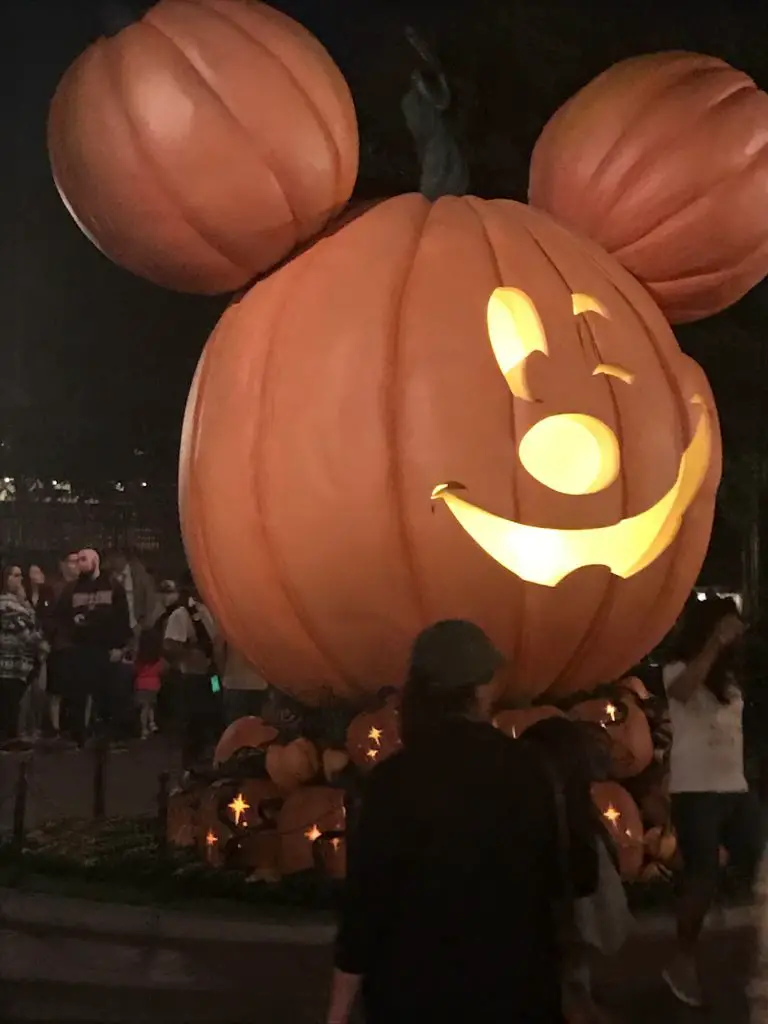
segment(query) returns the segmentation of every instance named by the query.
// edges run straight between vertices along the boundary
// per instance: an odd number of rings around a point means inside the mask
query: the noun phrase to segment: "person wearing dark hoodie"
[[[594,892],[598,879],[598,856],[595,842],[571,843],[567,865],[563,865],[558,795],[539,752],[492,727],[493,710],[502,694],[499,677],[503,659],[480,628],[470,622],[449,619],[425,629],[415,642],[401,707],[403,749],[375,767],[368,777],[359,818],[351,833],[327,1024],[347,1024],[359,990],[367,1024],[420,1024],[428,1020],[459,1024],[562,1024],[560,925],[560,903],[567,894],[577,898]]]
[[[80,746],[84,741],[88,723],[88,705],[92,702],[93,709],[102,726],[109,732],[112,715],[112,690],[116,674],[132,636],[128,603],[124,588],[101,572],[99,555],[94,549],[84,549],[78,553],[79,578],[63,592],[57,611],[72,636],[72,669],[77,682],[79,703],[78,714],[74,716],[77,742]]]

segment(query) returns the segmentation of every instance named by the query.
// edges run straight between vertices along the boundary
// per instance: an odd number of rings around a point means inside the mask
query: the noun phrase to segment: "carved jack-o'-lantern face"
[[[510,705],[547,695],[553,700],[623,674],[669,630],[694,582],[707,546],[720,467],[715,405],[702,370],[682,353],[665,317],[644,286],[601,250],[531,208],[507,201],[401,196],[375,206],[261,282],[226,312],[204,353],[190,394],[182,443],[180,498],[186,549],[200,586],[224,633],[280,689],[316,704],[329,692],[351,700],[403,682],[414,635],[441,618],[466,618],[481,626],[508,660],[500,679]]]
[[[682,518],[700,488],[710,464],[712,443],[708,411],[699,393],[691,394],[689,401],[701,411],[693,437],[682,455],[673,485],[652,505],[611,525],[574,529],[555,529],[505,519],[463,499],[456,492],[465,488],[461,483],[441,483],[433,489],[432,498],[444,501],[466,532],[496,561],[527,582],[553,587],[574,570],[592,565],[605,565],[614,575],[625,578],[635,575],[663,553],[677,534]],[[526,430],[518,443],[518,459],[530,476],[552,491],[575,496],[594,494],[612,485],[620,474],[621,448],[615,431],[599,417],[580,411],[547,413]],[[541,402],[529,383],[527,367],[534,354],[550,355],[546,332],[533,300],[523,291],[510,287],[499,287],[493,291],[487,306],[488,333],[495,360],[514,398],[527,402]],[[630,389],[637,378],[631,366],[600,361],[602,351],[611,349],[610,312],[597,298],[581,293],[571,295],[574,318],[592,315],[609,327],[605,341],[597,323],[587,338],[580,334],[586,363],[593,362],[592,375],[614,378]]]

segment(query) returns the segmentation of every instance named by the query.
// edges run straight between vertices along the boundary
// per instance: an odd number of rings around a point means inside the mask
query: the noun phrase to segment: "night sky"
[[[46,107],[62,71],[95,35],[94,5],[84,0],[17,0],[4,23],[6,88],[1,90],[8,139],[0,173],[4,249],[0,290],[2,365],[0,377],[0,472],[65,474],[86,471],[114,479],[134,472],[149,479],[172,479],[184,400],[199,352],[227,299],[203,299],[164,292],[113,266],[86,240],[64,209],[51,180],[45,149]],[[378,195],[415,188],[418,176],[401,123],[399,100],[409,72],[402,31],[407,22],[416,25],[440,53],[448,74],[467,98],[465,116],[474,192],[524,198],[527,161],[536,133],[561,101],[606,65],[629,54],[658,49],[698,49],[721,56],[750,73],[762,87],[768,86],[768,5],[744,0],[655,5],[621,2],[558,0],[386,3],[382,0],[282,0],[277,6],[303,21],[328,47],[351,83],[361,124],[363,153],[359,195]],[[768,309],[768,291],[762,286],[732,313],[681,334],[682,344],[706,366],[724,416],[726,437],[741,445],[755,426],[729,409],[764,408],[763,381],[756,369],[756,345],[762,345]]]

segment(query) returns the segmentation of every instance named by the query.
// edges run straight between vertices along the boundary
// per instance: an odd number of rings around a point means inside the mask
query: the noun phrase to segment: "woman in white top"
[[[688,1005],[701,1006],[703,999],[695,962],[695,947],[718,884],[720,846],[753,877],[762,851],[759,804],[749,791],[744,773],[742,717],[743,700],[737,674],[738,653],[744,626],[733,599],[713,599],[689,604],[675,643],[675,657],[663,669],[673,735],[670,756],[670,787],[672,815],[683,863],[678,910],[678,955],[664,972],[664,978],[676,997]]]

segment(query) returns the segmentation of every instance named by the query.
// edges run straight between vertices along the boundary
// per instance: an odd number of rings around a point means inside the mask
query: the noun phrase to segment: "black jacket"
[[[336,967],[362,976],[366,1018],[371,1024],[421,1024],[425,1021],[521,1024],[560,1022],[560,965],[554,902],[563,890],[554,789],[536,752],[487,725],[459,719],[432,736],[429,743],[408,747],[374,769],[370,776],[355,834],[350,839],[347,879],[336,952]],[[571,875],[575,895],[587,895],[596,889],[598,868],[595,842],[576,843],[571,847]]]
[[[107,575],[101,574],[95,580],[82,577],[65,588],[57,606],[56,613],[75,645],[104,650],[110,650],[124,647],[131,637],[130,618],[127,597],[123,587],[111,581]]]

